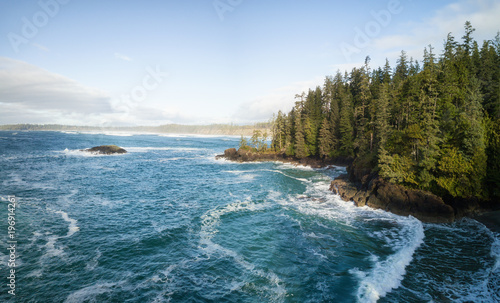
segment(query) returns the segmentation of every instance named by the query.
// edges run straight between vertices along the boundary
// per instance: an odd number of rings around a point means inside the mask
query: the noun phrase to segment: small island
[[[118,146],[114,145],[101,145],[103,146],[98,146],[87,149],[81,150],[81,151],[93,153],[98,154],[103,154],[107,155],[116,154],[124,154],[128,152],[124,149]]]

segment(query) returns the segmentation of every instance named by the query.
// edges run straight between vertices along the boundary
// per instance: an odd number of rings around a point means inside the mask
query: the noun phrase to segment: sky
[[[112,126],[231,123],[244,124],[267,121],[279,110],[288,112],[295,102],[294,95],[322,85],[326,76],[363,66],[366,56],[370,56],[372,69],[383,66],[387,57],[393,68],[402,50],[416,60],[421,60],[424,48],[431,43],[436,54],[441,54],[444,40],[449,32],[460,42],[463,35],[465,22],[470,21],[476,30],[472,36],[481,44],[483,40],[493,39],[500,29],[500,0],[443,0],[425,1],[406,0],[362,1],[208,0],[146,0],[142,1],[70,0],[4,1],[0,3],[0,124],[15,124],[19,123]]]

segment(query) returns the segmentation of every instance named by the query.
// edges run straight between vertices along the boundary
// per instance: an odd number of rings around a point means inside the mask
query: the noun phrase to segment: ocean
[[[451,224],[428,224],[411,217],[403,217],[370,208],[358,208],[328,191],[331,180],[346,171],[344,167],[316,169],[275,162],[237,163],[215,159],[215,155],[238,145],[239,137],[75,132],[23,132],[1,131],[0,136],[0,248],[0,302],[500,302],[500,236],[477,221],[466,218]],[[92,155],[79,150],[105,144],[117,144],[129,152],[122,155]],[[15,278],[9,278],[13,269]]]

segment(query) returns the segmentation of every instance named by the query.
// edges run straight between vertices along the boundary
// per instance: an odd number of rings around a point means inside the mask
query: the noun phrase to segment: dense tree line
[[[387,60],[383,67],[371,69],[368,56],[363,67],[354,69],[349,73],[326,77],[323,86],[296,96],[297,100],[292,110],[287,114],[280,112],[274,117],[272,147],[275,151],[299,158],[310,157],[331,159],[351,157],[356,164],[366,166],[392,182],[414,188],[429,190],[441,196],[491,198],[500,198],[500,35],[479,45],[472,37],[474,31],[470,22],[466,22],[464,35],[459,43],[450,33],[446,38],[443,53],[437,56],[432,46],[424,47],[423,62],[415,61],[402,51],[395,68],[391,68]]]

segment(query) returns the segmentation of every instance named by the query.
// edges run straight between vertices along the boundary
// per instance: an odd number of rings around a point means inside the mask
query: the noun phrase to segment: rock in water
[[[100,154],[104,154],[108,155],[113,154],[123,154],[128,152],[124,149],[118,146],[114,145],[101,145],[103,146],[99,146],[93,147],[89,149],[81,150],[83,151]]]

